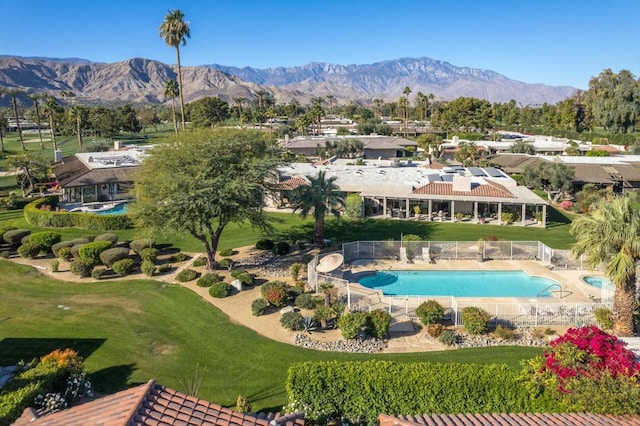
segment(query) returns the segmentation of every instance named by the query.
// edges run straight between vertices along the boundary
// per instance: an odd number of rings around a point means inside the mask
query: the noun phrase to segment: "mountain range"
[[[425,95],[432,94],[438,99],[451,100],[461,96],[485,99],[491,102],[507,102],[513,99],[523,105],[554,104],[573,95],[577,89],[567,86],[553,86],[515,81],[493,71],[457,66],[428,58],[403,58],[364,65],[340,65],[314,62],[302,66],[261,69],[248,67],[240,68],[215,64],[199,66],[182,66],[185,102],[189,102],[205,96],[217,96],[230,102],[235,98],[253,99],[257,91],[263,90],[273,95],[277,102],[284,103],[296,100],[302,104],[309,104],[312,98],[334,95],[337,103],[356,102],[365,105],[377,97],[387,101],[397,100],[408,85],[414,95],[420,91]],[[117,103],[152,104],[169,102],[163,95],[165,81],[178,78],[174,67],[158,61],[141,58],[135,58],[115,63],[97,63],[78,58],[55,58],[0,56],[0,87],[9,88],[18,87],[29,91],[44,92],[56,95],[61,91],[74,91],[78,102],[93,103]]]

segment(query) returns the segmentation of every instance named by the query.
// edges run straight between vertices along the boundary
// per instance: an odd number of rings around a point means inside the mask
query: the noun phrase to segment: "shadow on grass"
[[[75,350],[85,359],[98,349],[107,339],[77,339],[55,338],[5,338],[0,341],[0,365],[13,365],[21,361],[28,362],[35,358],[39,358],[57,349],[63,350],[67,348]]]
[[[143,383],[131,383],[129,380],[131,376],[136,369],[136,363],[108,367],[89,374],[89,378],[96,392],[100,394],[111,394]]]
[[[547,206],[547,223],[546,227],[548,228],[550,227],[566,225],[571,223],[571,219],[563,213],[557,209],[551,206]]]

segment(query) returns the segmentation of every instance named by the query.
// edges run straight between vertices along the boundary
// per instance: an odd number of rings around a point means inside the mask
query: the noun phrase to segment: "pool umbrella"
[[[342,265],[344,259],[343,258],[342,254],[334,253],[335,254],[330,254],[321,259],[319,263],[316,267],[316,271],[323,273],[328,273],[338,268]]]

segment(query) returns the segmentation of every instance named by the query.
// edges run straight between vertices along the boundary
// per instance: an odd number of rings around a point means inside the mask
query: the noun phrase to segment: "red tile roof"
[[[89,426],[93,425],[108,426],[186,425],[221,426],[267,426],[271,425],[298,426],[304,425],[304,414],[298,413],[284,416],[269,414],[256,415],[240,413],[229,409],[156,384],[152,379],[148,383],[64,410],[39,416],[33,409],[28,408],[13,425],[20,426],[32,425],[43,426]]]
[[[482,197],[507,198],[517,198],[503,186],[492,182],[488,182],[485,184],[478,184],[472,185],[471,191],[454,191],[452,183],[448,182],[432,182],[416,189],[412,192],[413,194],[430,195],[455,196]]]
[[[309,185],[309,181],[303,177],[295,176],[284,180],[278,183],[277,188],[280,190],[292,190],[296,189],[301,186],[305,185]]]
[[[591,426],[640,426],[640,416],[634,415],[617,416],[613,415],[603,415],[580,413],[539,413],[535,414],[527,413],[520,413],[516,414],[462,414],[454,415],[450,414],[405,416],[390,416],[382,414],[379,417],[380,426],[414,426],[418,425],[431,426],[459,426],[463,425],[476,426]]]

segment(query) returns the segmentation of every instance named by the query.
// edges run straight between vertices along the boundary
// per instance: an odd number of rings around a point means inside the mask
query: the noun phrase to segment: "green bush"
[[[226,268],[227,270],[231,270],[232,269],[235,262],[230,258],[222,258],[218,263],[220,266]]]
[[[303,317],[299,312],[295,311],[283,313],[280,319],[280,323],[285,329],[293,331],[302,330],[302,323]]]
[[[76,259],[70,263],[70,271],[75,275],[82,277],[90,277],[94,266],[93,262],[83,259]]]
[[[72,212],[62,212],[51,209],[44,210],[40,207],[47,205],[54,208],[58,202],[57,196],[48,196],[36,200],[28,204],[24,208],[24,216],[26,221],[31,225],[35,227],[51,228],[72,227],[101,231],[111,230],[126,229],[132,228],[133,224],[128,215],[100,215]]]
[[[27,235],[23,237],[20,242],[20,245],[23,245],[29,243],[30,239],[30,235]]]
[[[46,248],[39,245],[27,242],[27,243],[22,245],[18,247],[17,252],[21,258],[34,258],[38,256],[43,253],[46,254],[47,252]]]
[[[266,300],[262,298],[259,298],[252,301],[251,308],[252,314],[255,316],[260,316],[264,314],[269,304]]]
[[[497,325],[497,326],[494,332],[496,336],[497,337],[503,340],[514,340],[516,336],[516,335],[515,331],[511,328],[507,327],[503,327],[502,325]]]
[[[297,282],[299,280],[300,274],[301,271],[304,266],[303,264],[296,262],[291,265],[289,271],[292,279]]]
[[[158,251],[156,248],[148,247],[143,249],[139,252],[139,254],[140,258],[144,261],[150,261],[151,263],[155,263],[157,259]]]
[[[142,239],[134,240],[129,243],[129,246],[135,253],[139,254],[143,249],[148,248],[152,248],[156,245],[154,240],[149,238],[144,238],[146,239]]]
[[[458,342],[458,338],[457,335],[454,330],[446,329],[441,331],[441,333],[438,339],[439,342],[447,346],[453,346]]]
[[[118,240],[118,236],[117,234],[109,233],[105,233],[99,235],[95,237],[93,241],[108,241],[112,243],[112,244],[116,244]]]
[[[3,238],[5,242],[11,245],[16,247],[20,245],[23,238],[32,232],[28,229],[16,229],[7,231],[3,234]]]
[[[48,231],[35,233],[30,235],[29,242],[32,244],[36,244],[44,247],[47,251],[51,251],[53,245],[61,242],[61,235],[58,233]]]
[[[81,259],[84,259],[93,262],[95,266],[101,262],[100,255],[101,253],[110,248],[111,248],[112,244],[110,241],[95,241],[79,246],[78,250],[78,254]]]
[[[200,274],[196,271],[191,269],[183,269],[183,270],[179,272],[176,276],[176,280],[180,282],[186,282],[191,281],[199,277]]]
[[[153,261],[147,260],[143,260],[141,264],[141,271],[147,276],[151,277],[155,274],[156,270],[156,266]]]
[[[230,295],[232,290],[232,286],[224,282],[220,281],[213,284],[209,289],[209,293],[212,297],[219,298],[224,298]]]
[[[287,300],[288,292],[288,285],[281,281],[272,281],[264,284],[261,288],[261,294],[262,298],[266,300],[270,304],[277,307],[281,307],[285,305]]]
[[[290,246],[288,242],[284,241],[280,241],[275,244],[273,248],[273,253],[277,255],[285,255],[289,253],[290,251]]]
[[[605,330],[612,330],[614,325],[613,317],[612,312],[609,308],[601,307],[594,310],[594,314],[595,320],[599,327]]]
[[[231,248],[227,248],[229,249],[225,249],[218,252],[221,257],[225,257],[232,256],[237,253]]]
[[[465,329],[469,334],[474,335],[482,334],[486,333],[491,316],[487,311],[477,307],[470,306],[462,308],[462,319]]]
[[[220,275],[216,273],[207,273],[203,275],[198,279],[197,284],[200,287],[211,287],[214,283],[223,281],[223,277]]]
[[[7,259],[9,259],[11,255],[11,252],[7,250],[4,250],[0,251],[0,258]]]
[[[189,257],[187,254],[180,252],[171,256],[170,261],[175,263],[179,262],[183,262],[190,259],[190,255]]]
[[[418,317],[422,324],[426,325],[440,323],[444,315],[445,309],[435,300],[427,300],[418,306],[415,311],[416,316]]]
[[[130,250],[128,248],[120,247],[114,247],[105,250],[100,253],[99,256],[101,263],[110,268],[116,262],[120,260],[128,258]]]
[[[361,332],[365,329],[367,321],[367,315],[363,313],[357,312],[347,313],[338,319],[338,328],[340,329],[342,336],[346,339],[353,339],[359,336]]]
[[[343,418],[343,423],[377,425],[379,413],[474,413],[553,412],[561,411],[558,402],[543,395],[532,398],[520,381],[518,370],[499,364],[476,364],[407,362],[402,363],[372,360],[363,362],[339,362],[335,361],[294,363],[289,367],[286,384],[287,392],[292,411],[304,409],[305,419],[316,424],[325,424],[329,418]]]
[[[206,257],[205,256],[201,256],[197,258],[192,264],[193,267],[198,267],[207,266],[208,262]]]
[[[112,269],[117,275],[121,276],[125,276],[131,273],[135,266],[135,260],[128,258],[117,261],[112,265]]]
[[[232,278],[240,280],[243,284],[248,286],[252,286],[254,282],[254,278],[252,274],[247,271],[243,269],[239,269],[232,272],[231,271],[231,276]]]
[[[67,247],[62,247],[58,249],[58,255],[57,257],[66,261],[70,261],[73,257],[73,255],[71,251],[72,247],[70,246],[65,246]]]
[[[75,245],[71,247],[70,246],[70,251],[71,255],[74,259],[78,259],[79,257],[79,248],[82,246],[80,245]]]
[[[294,302],[295,306],[305,309],[315,309],[322,300],[309,293],[302,293],[296,297]]]
[[[52,245],[51,248],[52,252],[55,257],[60,257],[59,252],[60,248],[69,248],[73,246],[73,242],[69,241],[63,241]]]
[[[370,312],[367,316],[368,333],[373,337],[381,339],[385,337],[388,333],[391,322],[391,315],[386,311],[377,309]]]
[[[258,241],[257,240],[256,246],[255,244],[256,249],[263,250],[272,250],[274,247],[274,243],[272,240],[268,239],[262,239]]]
[[[100,280],[103,278],[107,271],[105,268],[95,268],[91,273],[91,277],[96,280]]]

